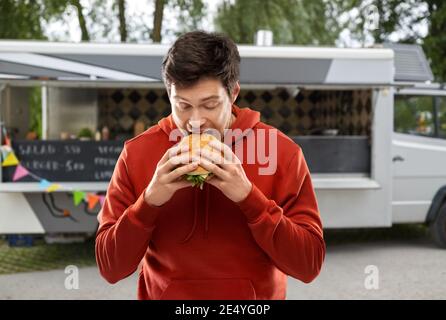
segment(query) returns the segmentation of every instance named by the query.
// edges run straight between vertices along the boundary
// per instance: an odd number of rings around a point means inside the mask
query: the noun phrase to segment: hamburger
[[[187,136],[183,137],[179,144],[182,146],[188,144],[189,146],[189,154],[191,157],[193,153],[202,148],[212,151],[214,149],[207,144],[213,140],[218,140],[215,136],[205,133],[198,134],[194,133]],[[186,180],[191,182],[193,187],[198,186],[202,190],[204,182],[213,174],[199,165],[194,171],[187,173],[184,177]]]

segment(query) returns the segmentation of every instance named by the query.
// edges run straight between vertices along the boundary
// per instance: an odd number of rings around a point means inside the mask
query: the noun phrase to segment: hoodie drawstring
[[[194,213],[193,224],[192,228],[190,232],[182,242],[183,243],[185,243],[189,241],[195,231],[197,223],[198,217],[198,204],[199,206],[198,200],[199,192],[196,188],[194,191]]]
[[[199,188],[195,188],[194,193],[194,212],[193,225],[191,230],[184,240],[182,240],[182,243],[185,243],[189,241],[192,237],[196,229],[197,224],[198,220],[199,208],[199,196],[200,190],[197,189]],[[208,185],[204,185],[205,193],[205,237],[207,237],[207,235],[209,228],[209,201],[210,189]]]
[[[207,236],[209,228],[209,202],[210,186],[208,185],[204,187],[206,188],[205,192],[206,194],[205,203],[205,238],[207,238]]]

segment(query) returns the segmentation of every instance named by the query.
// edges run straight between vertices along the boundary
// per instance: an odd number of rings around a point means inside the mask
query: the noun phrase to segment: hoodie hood
[[[241,129],[236,131],[231,144],[232,150],[235,143],[247,135],[250,131],[249,129],[253,129],[260,121],[260,113],[256,111],[246,108],[242,109],[235,105],[232,105],[232,113],[237,117],[229,129]],[[191,230],[182,242],[185,243],[191,239],[195,231],[198,222],[200,198],[203,196],[201,190],[198,188],[194,188],[194,216]],[[209,230],[209,202],[211,190],[211,185],[205,184],[203,190],[205,199],[204,203],[205,211],[205,235],[206,237]],[[178,129],[171,114],[169,116],[162,119],[158,122],[158,124],[165,134],[169,137],[173,129]],[[180,140],[178,137],[178,141],[172,141],[172,146]]]

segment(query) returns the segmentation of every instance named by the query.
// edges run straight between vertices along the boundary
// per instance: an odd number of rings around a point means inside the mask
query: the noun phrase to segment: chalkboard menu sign
[[[47,140],[45,141],[14,141],[12,145],[16,155],[22,165],[32,173],[44,179],[51,181],[97,182],[108,182],[112,175],[117,160],[123,148],[123,141],[90,141],[70,140],[58,141]],[[13,175],[16,167],[3,167],[2,180],[5,182],[13,181]],[[21,182],[37,182],[30,175],[19,180]]]

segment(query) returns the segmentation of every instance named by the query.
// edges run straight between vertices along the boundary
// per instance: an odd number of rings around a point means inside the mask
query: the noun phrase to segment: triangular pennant
[[[101,207],[103,207],[105,200],[105,196],[104,195],[100,195],[99,198],[100,203]]]
[[[14,166],[19,164],[19,162],[14,153],[12,152],[10,152],[5,159],[2,164],[3,167],[10,166]]]
[[[74,205],[77,206],[85,199],[85,192],[81,191],[74,191],[73,196]]]
[[[29,171],[25,168],[19,164],[16,168],[16,169],[13,176],[13,181],[16,181],[28,175],[29,175]]]
[[[47,191],[48,193],[56,191],[62,187],[58,184],[52,184],[46,189],[46,193]]]
[[[6,145],[2,145],[1,147],[0,145],[1,155],[2,160],[5,160],[10,152],[12,152],[12,149],[10,147]]]
[[[42,179],[41,181],[40,179],[39,186],[40,188],[45,189],[49,188],[51,185],[51,184],[48,180],[44,179]]]
[[[2,162],[5,158],[6,159],[7,156],[9,152],[6,150],[7,149],[3,147],[5,146],[1,146],[0,149],[0,159]]]
[[[94,194],[89,194],[87,195],[88,203],[88,209],[93,209],[95,207],[99,200],[99,196],[98,196]]]
[[[5,136],[4,141],[5,139],[5,144],[10,147],[11,147],[11,142],[9,137],[7,136]]]

